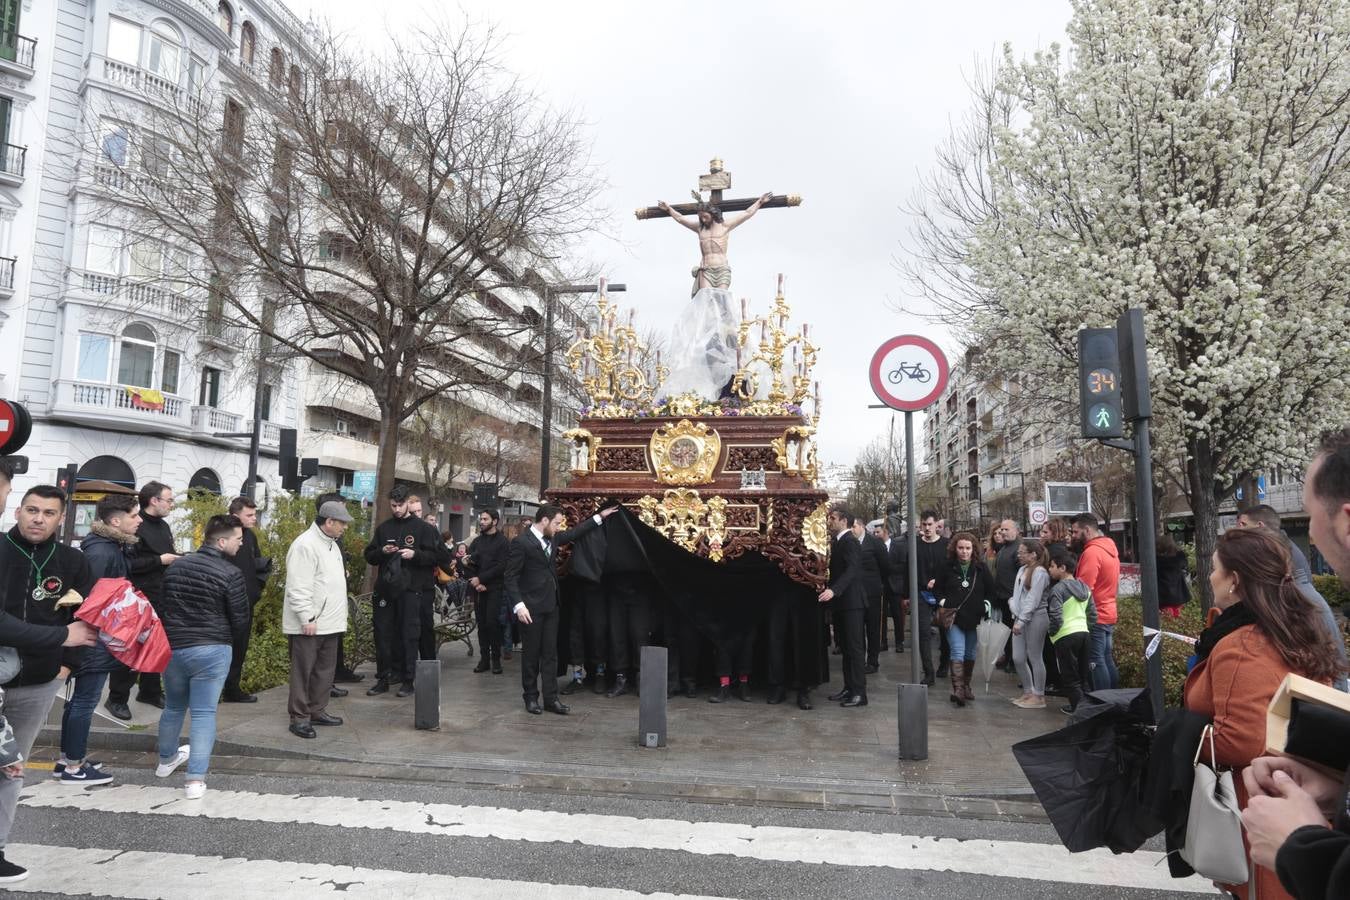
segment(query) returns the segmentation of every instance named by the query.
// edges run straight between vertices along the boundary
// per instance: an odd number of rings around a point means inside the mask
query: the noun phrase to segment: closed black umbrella
[[[1104,846],[1116,853],[1133,852],[1165,827],[1144,804],[1142,791],[1152,739],[1153,718],[1147,690],[1095,691],[1076,712],[1073,721],[1062,729],[1015,744],[1012,751],[1066,848],[1075,853]]]

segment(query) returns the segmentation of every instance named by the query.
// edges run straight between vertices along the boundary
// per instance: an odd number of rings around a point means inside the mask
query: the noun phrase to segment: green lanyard
[[[960,567],[962,579],[962,586],[965,587],[969,586],[969,574],[971,567],[971,563],[960,563]]]
[[[40,565],[36,560],[35,555],[25,550],[7,533],[6,538],[16,550],[29,559],[34,571],[34,588],[31,595],[34,600],[41,600],[46,594],[42,587],[43,570],[51,561],[55,553],[56,546],[54,542],[46,559]]]

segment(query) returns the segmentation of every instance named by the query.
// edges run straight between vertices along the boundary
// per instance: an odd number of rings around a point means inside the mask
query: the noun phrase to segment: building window
[[[246,66],[252,66],[255,60],[256,46],[256,32],[251,23],[246,22],[241,26],[240,49],[240,59],[242,64]]]
[[[148,37],[148,50],[146,58],[146,68],[159,77],[174,84],[178,84],[182,73],[182,41],[176,30],[165,21],[161,20],[152,24]]]
[[[127,163],[130,140],[130,133],[127,127],[120,124],[111,123],[106,125],[100,143],[100,149],[103,157],[118,167],[125,167]]]
[[[269,81],[272,87],[280,87],[284,81],[285,75],[285,64],[283,52],[278,48],[273,48],[270,53],[269,70]]]
[[[138,323],[127,326],[122,335],[119,351],[118,380],[121,384],[134,387],[154,388],[155,348],[156,335],[146,326]]]
[[[259,407],[261,421],[271,421],[272,417],[271,413],[272,409],[273,390],[273,386],[269,384],[265,384],[261,386]]]
[[[233,31],[233,12],[231,7],[226,2],[219,2],[217,9],[216,21],[221,30],[228,35],[232,35]]]
[[[206,65],[204,61],[194,56],[189,58],[187,69],[187,82],[186,87],[189,98],[196,98],[207,88],[205,77]]]
[[[181,364],[181,355],[174,351],[166,350],[163,354],[161,389],[164,393],[177,395],[179,386],[179,376]]]
[[[245,114],[242,106],[232,99],[226,101],[224,113],[224,149],[233,155],[239,155],[242,151],[245,126]]]
[[[199,405],[213,407],[217,407],[219,402],[221,370],[210,367],[203,367],[199,395]]]
[[[118,18],[110,18],[107,47],[107,55],[110,59],[132,66],[140,66],[141,50],[142,30],[139,26]]]
[[[160,242],[150,239],[141,239],[131,245],[129,256],[129,275],[134,278],[146,280],[158,280],[163,276],[165,258],[164,247]]]
[[[112,340],[110,336],[101,334],[81,333],[79,337],[76,371],[76,376],[79,380],[106,383],[108,379],[112,350]]]
[[[303,75],[298,65],[292,64],[290,68],[288,88],[291,99],[298,101],[301,97],[303,89]]]
[[[319,238],[318,255],[320,260],[329,260],[338,261],[343,258],[343,242],[341,237],[327,233],[322,233]]]

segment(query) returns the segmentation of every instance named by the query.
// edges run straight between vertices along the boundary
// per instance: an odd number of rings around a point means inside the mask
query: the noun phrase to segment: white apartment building
[[[136,232],[135,215],[121,215],[124,181],[155,162],[156,134],[147,126],[173,110],[209,102],[214,116],[241,78],[295,78],[303,69],[307,27],[278,0],[0,0],[0,24],[17,26],[0,36],[0,396],[25,403],[36,421],[26,450],[32,469],[15,487],[52,480],[58,468],[74,462],[82,480],[105,480],[132,486],[159,479],[181,490],[196,486],[232,495],[247,478],[249,438],[253,426],[255,386],[260,377],[261,473],[271,490],[279,487],[276,458],[282,427],[300,430],[300,455],[318,457],[321,473],[305,486],[310,491],[349,486],[356,471],[375,469],[378,416],[372,404],[331,372],[306,363],[260,366],[246,360],[241,335],[210,325],[199,292],[175,288],[171,273],[190,262],[173,247]],[[539,436],[541,376],[523,371],[475,393],[466,401],[483,414]],[[524,287],[484,299],[495,312],[522,323],[523,331],[499,350],[520,355],[539,340],[544,298]],[[555,388],[554,430],[570,427],[577,413],[576,382],[560,371]],[[582,325],[571,298],[556,298],[561,350]],[[421,466],[410,458],[400,460],[397,476],[415,484],[422,480]],[[536,484],[518,486],[520,497],[536,496]]]

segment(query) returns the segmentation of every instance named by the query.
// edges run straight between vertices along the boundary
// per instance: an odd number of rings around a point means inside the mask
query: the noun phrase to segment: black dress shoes
[[[330,698],[340,698],[348,696],[349,692],[348,689],[338,687],[335,685],[330,687]]]
[[[750,702],[751,700],[748,684],[746,681],[740,681],[736,683],[735,692],[735,696],[740,700],[744,702]]]
[[[684,696],[689,699],[693,699],[697,698],[697,685],[695,681],[691,680],[687,680],[683,682]]]
[[[797,695],[797,705],[801,711],[808,711],[813,709],[809,691],[799,691]]]
[[[373,696],[385,693],[387,693],[389,689],[389,685],[387,681],[383,679],[380,679],[370,688],[366,692],[366,696]]]
[[[584,689],[584,682],[575,678],[571,678],[565,686],[560,689],[559,693],[563,695],[569,695],[580,692]]]
[[[525,702],[525,708],[528,713],[534,715],[541,715],[543,711],[542,707],[537,700],[530,700]]]
[[[289,731],[295,736],[306,739],[315,739],[317,735],[313,727],[308,723],[292,723],[289,727]]]
[[[554,700],[545,705],[545,709],[550,712],[560,715],[567,715],[570,711],[570,707],[558,700]]]
[[[861,695],[853,695],[841,703],[841,707],[849,708],[860,707],[869,705],[866,697]]]
[[[607,678],[602,674],[593,677],[591,687],[593,693],[602,695],[607,693]]]
[[[876,674],[879,670],[879,666],[876,664],[869,664],[864,667],[864,674]]]
[[[730,698],[730,689],[728,685],[719,685],[715,692],[709,697],[709,703],[720,703],[727,702]]]
[[[491,669],[493,674],[502,674],[503,671],[500,657],[494,657],[491,661]]]
[[[110,700],[105,703],[105,707],[111,715],[120,720],[126,721],[131,719],[132,715],[127,704]]]
[[[852,693],[846,688],[830,695],[826,698],[831,702],[839,702],[850,698]]]
[[[774,705],[781,704],[786,698],[786,692],[782,686],[773,686],[766,701],[769,704]]]
[[[364,674],[355,672],[349,669],[340,669],[335,672],[334,683],[359,683],[365,678]]]
[[[240,691],[235,692],[227,691],[222,696],[221,701],[227,703],[255,703],[259,700],[256,695],[247,693]]]
[[[137,702],[142,703],[156,707],[162,710],[165,708],[165,699],[162,694],[151,697],[145,697],[138,694],[136,698]]]
[[[605,694],[609,698],[615,698],[630,693],[627,676],[623,674],[618,674],[615,679],[614,686]]]
[[[396,697],[401,698],[405,698],[412,695],[415,691],[414,683],[410,682],[403,682],[396,693]]]
[[[480,658],[478,663],[477,663],[472,671],[477,674],[486,673],[491,668],[491,664],[488,658],[485,656]]]
[[[319,715],[311,717],[311,725],[316,726],[339,726],[343,724],[343,718],[330,715],[325,712]]]

